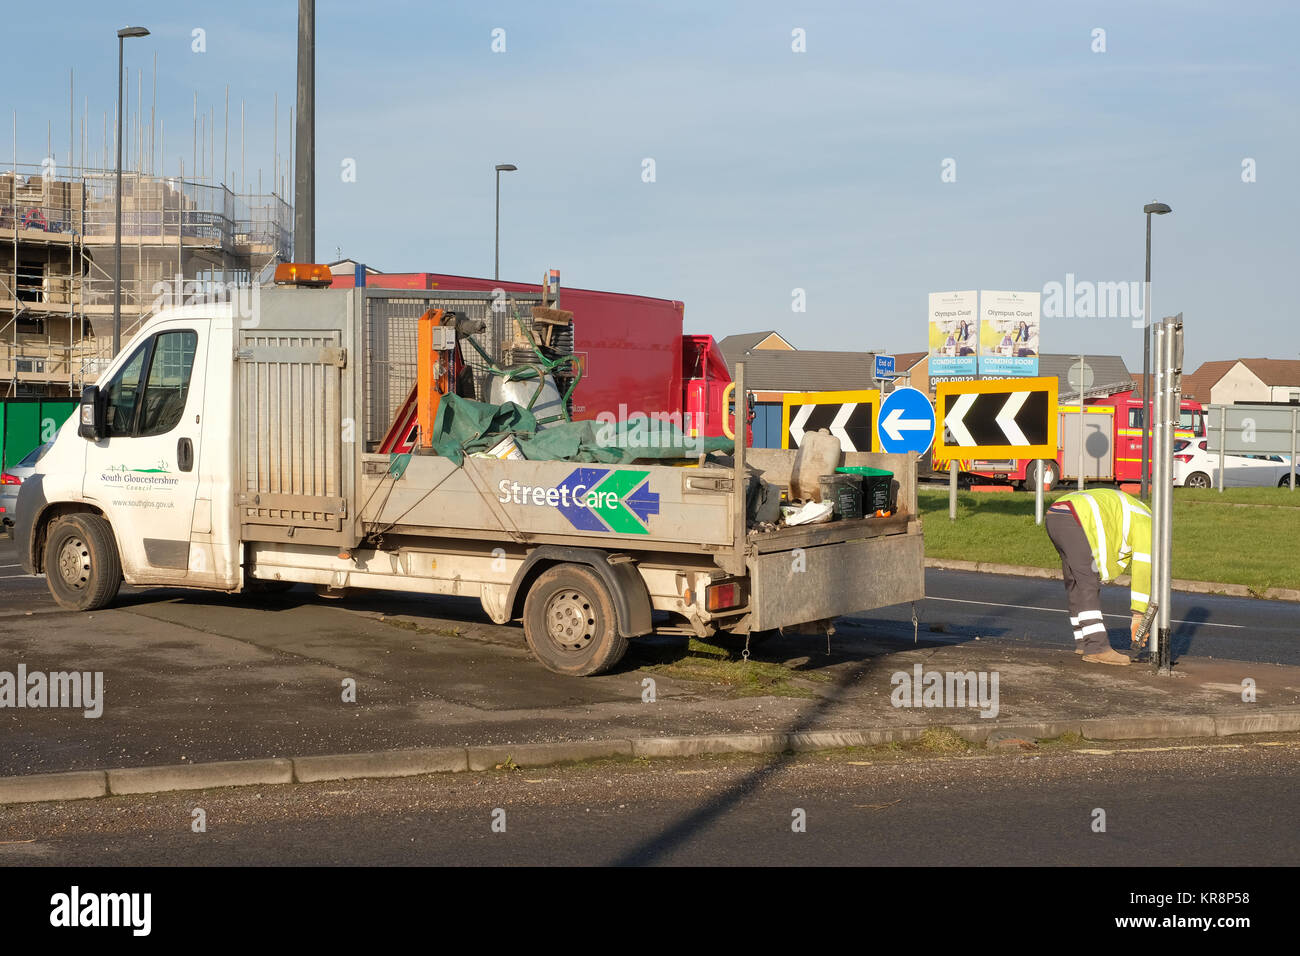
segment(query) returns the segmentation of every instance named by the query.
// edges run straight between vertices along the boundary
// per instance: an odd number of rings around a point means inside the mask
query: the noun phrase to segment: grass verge
[[[811,698],[818,695],[812,684],[829,682],[829,674],[812,671],[796,671],[785,664],[757,659],[752,650],[750,660],[744,660],[738,647],[734,650],[691,638],[683,652],[680,646],[664,647],[634,647],[632,652],[645,662],[644,669],[651,673],[679,679],[705,682],[726,689],[729,697],[772,696]]]

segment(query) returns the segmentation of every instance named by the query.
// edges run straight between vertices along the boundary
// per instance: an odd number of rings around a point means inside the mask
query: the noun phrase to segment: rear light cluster
[[[21,485],[23,480],[23,479],[7,473],[0,474],[0,485]]]
[[[706,590],[706,607],[708,611],[713,612],[726,610],[743,606],[746,600],[742,582],[735,580],[710,586]]]
[[[1192,460],[1192,456],[1187,454],[1178,454],[1174,456],[1175,460],[1183,463],[1187,463]]]

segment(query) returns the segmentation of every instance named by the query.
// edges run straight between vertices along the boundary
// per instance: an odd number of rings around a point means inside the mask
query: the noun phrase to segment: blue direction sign
[[[878,419],[878,442],[882,451],[893,453],[911,453],[922,454],[928,450],[934,437],[936,420],[934,409],[926,395],[916,388],[904,387],[891,392],[882,403]]]
[[[892,379],[896,377],[895,372],[895,356],[878,354],[875,357],[875,376],[876,380]]]

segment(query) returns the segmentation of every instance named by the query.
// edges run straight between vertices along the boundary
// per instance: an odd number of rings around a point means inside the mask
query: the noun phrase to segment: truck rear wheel
[[[613,601],[599,576],[592,569],[576,564],[558,564],[543,572],[532,585],[525,600],[523,618],[525,637],[532,652],[543,665],[554,672],[574,676],[589,676],[607,671],[619,662],[627,650],[628,640],[620,635]]]
[[[1035,491],[1035,479],[1041,466],[1041,472],[1044,491],[1049,492],[1054,490],[1060,478],[1060,470],[1057,461],[1039,460],[1030,462],[1026,470],[1026,479],[1024,483],[1025,490]]]
[[[73,514],[55,520],[47,534],[44,559],[44,567],[50,592],[60,606],[77,611],[93,611],[107,606],[117,595],[122,579],[121,563],[111,526],[104,518],[91,514]]]

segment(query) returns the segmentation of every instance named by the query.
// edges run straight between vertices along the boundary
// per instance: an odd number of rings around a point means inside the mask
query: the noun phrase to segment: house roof
[[[344,258],[327,264],[327,265],[333,275],[355,273],[355,266],[362,264],[352,259]],[[381,271],[367,265],[366,267],[367,275],[374,275],[381,274]]]
[[[1300,360],[1257,358],[1206,361],[1194,372],[1183,376],[1182,395],[1187,398],[1208,404],[1211,400],[1211,391],[1233,367],[1240,363],[1269,387],[1300,387]]]
[[[1265,385],[1272,387],[1300,387],[1300,360],[1256,358],[1238,360],[1263,381]]]
[[[874,377],[874,353],[862,352],[756,350],[729,355],[723,351],[728,367],[734,378],[737,359],[743,360],[746,367],[746,388],[751,390],[791,392],[832,391],[876,388],[878,384]]]
[[[1111,394],[1135,388],[1135,382],[1122,357],[1115,355],[1094,355],[1086,354],[1082,357],[1093,372],[1093,384],[1085,391],[1088,395]],[[1069,368],[1079,361],[1079,354],[1042,353],[1039,358],[1039,376],[1056,376],[1058,380],[1058,397],[1061,402],[1078,396],[1078,392],[1069,381]]]
[[[755,350],[758,345],[768,338],[775,335],[793,349],[792,345],[777,332],[772,330],[736,334],[727,336],[718,341],[718,346],[730,365],[737,358]]]
[[[1211,400],[1211,390],[1238,361],[1234,359],[1204,362],[1195,372],[1183,376],[1181,387],[1182,397],[1208,404]]]
[[[920,362],[928,357],[928,351],[917,352],[895,353],[895,369],[897,373],[909,372]]]

